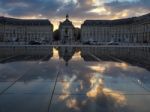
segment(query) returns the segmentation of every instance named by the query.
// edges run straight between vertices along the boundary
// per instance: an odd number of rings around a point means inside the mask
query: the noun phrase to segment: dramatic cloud
[[[63,20],[65,16],[66,12],[70,14],[71,18],[76,26],[80,26],[81,23],[86,19],[112,19],[123,18],[142,15],[150,12],[150,0],[62,0],[14,0],[0,0],[0,16],[5,16],[23,18],[48,18],[56,25],[54,26],[58,26],[59,22]]]

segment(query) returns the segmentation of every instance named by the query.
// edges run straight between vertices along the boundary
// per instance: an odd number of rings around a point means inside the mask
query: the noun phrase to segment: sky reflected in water
[[[98,111],[107,112],[149,112],[150,110],[149,103],[150,105],[150,72],[143,68],[129,64],[125,62],[109,61],[98,61],[89,55],[89,58],[87,55],[85,61],[80,51],[76,52],[66,49],[56,48],[61,50],[59,51],[53,48],[53,56],[45,62],[41,59],[37,60],[23,61],[15,61],[3,63],[0,64],[0,112],[48,112],[46,111],[53,112],[100,112]]]

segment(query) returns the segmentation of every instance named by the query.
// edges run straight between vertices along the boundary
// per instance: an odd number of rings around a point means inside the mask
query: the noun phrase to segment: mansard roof
[[[87,26],[91,25],[89,26],[95,26],[93,25],[98,26],[98,25],[105,26],[120,25],[126,25],[131,24],[138,23],[146,21],[150,22],[150,13],[139,17],[135,17],[122,19],[110,20],[87,20],[82,24],[86,26]]]
[[[4,17],[0,17],[0,24],[16,25],[24,25],[39,26],[45,26],[52,25],[50,21],[47,19],[19,19]]]

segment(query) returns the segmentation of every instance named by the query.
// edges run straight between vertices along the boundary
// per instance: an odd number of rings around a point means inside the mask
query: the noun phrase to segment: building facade
[[[66,20],[64,22],[60,22],[59,28],[60,40],[62,44],[70,44],[74,43],[75,39],[75,29],[72,23],[69,19],[69,17],[70,16],[66,15]]]
[[[150,43],[150,14],[148,14],[143,16],[130,18],[125,19],[111,20],[87,20],[82,24],[81,29],[81,39],[82,43],[90,41],[95,42],[103,42],[101,43],[107,42],[111,42],[128,43]]]
[[[31,20],[23,19],[16,19],[12,18],[0,17],[0,42],[11,43],[15,43],[30,44],[32,42],[37,42],[41,44],[50,44],[52,42],[53,38],[53,26],[50,22],[49,20],[45,19],[37,20],[39,19],[34,20],[30,19]]]

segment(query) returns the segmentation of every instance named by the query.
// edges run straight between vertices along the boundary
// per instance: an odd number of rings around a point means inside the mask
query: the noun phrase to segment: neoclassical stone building
[[[138,17],[134,17],[132,18],[113,20],[87,20],[82,24],[81,29],[81,40],[83,43],[88,41],[99,42],[111,42],[128,43],[150,43],[150,14],[149,14]]]
[[[62,44],[70,44],[74,43],[75,39],[75,29],[72,23],[69,19],[69,17],[70,16],[66,15],[66,20],[64,22],[60,22],[59,28],[60,40]]]
[[[53,34],[53,26],[50,22],[49,20],[45,19],[40,19],[42,20],[36,19],[35,20],[29,19],[17,19],[4,17],[0,17],[0,42],[7,42],[11,43],[12,42],[26,44],[30,44],[28,43],[35,41],[33,42],[38,42],[42,44],[50,44],[52,42]]]

